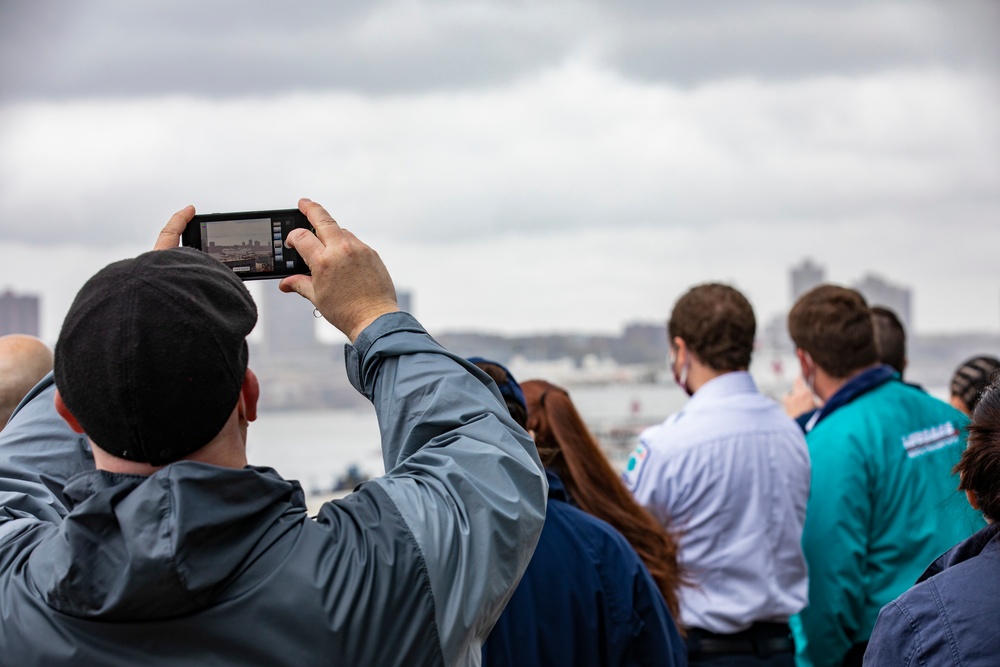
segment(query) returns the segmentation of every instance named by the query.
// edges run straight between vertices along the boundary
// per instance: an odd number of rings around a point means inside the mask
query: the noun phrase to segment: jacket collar
[[[813,413],[804,426],[804,430],[808,433],[819,423],[840,408],[850,403],[862,395],[886,383],[894,378],[898,378],[896,371],[890,366],[883,364],[867,370],[852,378],[839,389],[823,406]]]
[[[549,487],[548,498],[565,502],[572,502],[565,488],[565,486],[558,474],[546,467],[545,471]]]
[[[953,566],[978,556],[989,548],[991,543],[994,543],[993,549],[1000,547],[1000,524],[995,523],[987,526],[946,552],[932,563],[916,582],[919,583]]]

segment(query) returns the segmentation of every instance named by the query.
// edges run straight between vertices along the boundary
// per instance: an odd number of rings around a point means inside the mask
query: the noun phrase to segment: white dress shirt
[[[680,589],[681,619],[686,626],[724,634],[739,632],[755,622],[785,622],[807,604],[807,573],[801,540],[810,483],[810,466],[808,450],[801,430],[772,400],[760,394],[748,372],[728,372],[702,385],[680,412],[644,432],[623,476],[638,501],[659,517],[669,517],[669,526],[678,533],[681,561],[696,585]]]

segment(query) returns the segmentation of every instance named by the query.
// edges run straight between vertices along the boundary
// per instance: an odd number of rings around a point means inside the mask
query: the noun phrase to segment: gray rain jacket
[[[476,368],[441,348],[411,316],[400,313],[382,316],[346,348],[348,372],[354,386],[374,402],[381,430],[386,476],[365,483],[347,498],[324,505],[315,520],[308,519],[300,486],[265,468],[230,469],[189,461],[173,463],[149,477],[95,471],[86,440],[68,430],[52,409],[52,379],[36,388],[0,435],[0,665],[478,665],[481,645],[528,564],[543,523],[547,485],[530,438],[511,419],[494,384]]]

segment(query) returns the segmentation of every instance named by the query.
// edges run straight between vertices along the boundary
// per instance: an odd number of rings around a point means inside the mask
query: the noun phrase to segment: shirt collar
[[[741,394],[757,393],[756,385],[751,375],[746,371],[731,371],[718,376],[705,383],[693,394],[684,407],[682,412],[690,410],[704,403],[711,403],[723,397]]]

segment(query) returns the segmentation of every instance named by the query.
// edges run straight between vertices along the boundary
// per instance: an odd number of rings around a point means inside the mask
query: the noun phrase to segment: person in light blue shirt
[[[810,484],[810,460],[802,432],[775,402],[760,394],[748,372],[755,332],[753,308],[740,292],[724,284],[705,284],[693,288],[676,303],[668,323],[672,368],[677,382],[692,396],[683,409],[659,425],[644,431],[623,475],[638,501],[659,516],[668,517],[680,536],[680,559],[696,585],[681,589],[681,619],[688,632],[689,661],[693,665],[794,665],[794,648],[788,625],[789,618],[806,606],[808,583],[801,539]]]

